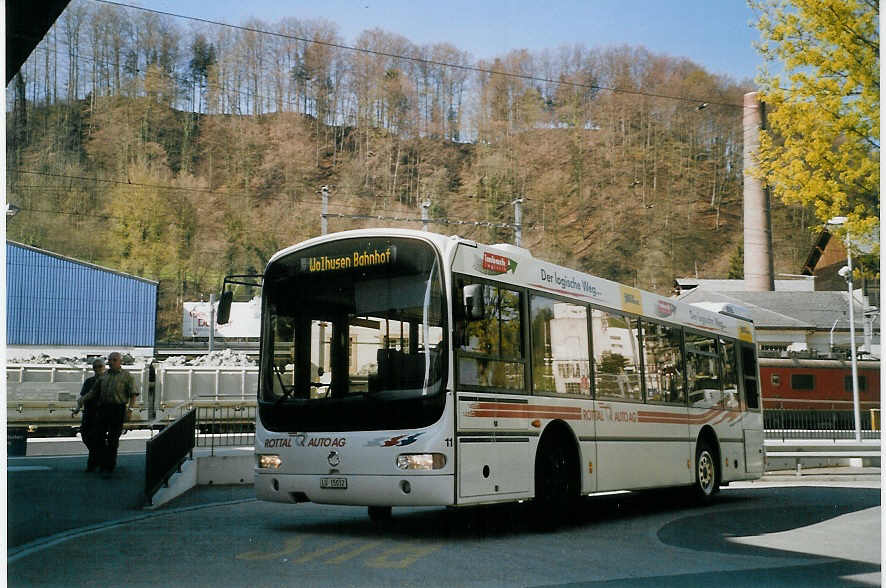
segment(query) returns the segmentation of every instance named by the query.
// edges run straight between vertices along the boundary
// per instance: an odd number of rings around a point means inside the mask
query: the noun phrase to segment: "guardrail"
[[[855,438],[854,412],[850,410],[825,410],[763,409],[765,439],[789,440],[793,439],[850,440]],[[860,425],[862,439],[880,439],[879,420],[879,410],[869,410],[860,413],[861,420]]]
[[[803,467],[822,467],[846,465],[880,466],[881,444],[880,439],[859,441],[851,440],[780,440],[766,439],[765,444],[767,471],[792,469],[796,468],[799,476]]]
[[[152,497],[160,487],[167,483],[172,474],[177,471],[187,458],[192,457],[195,443],[196,417],[197,413],[196,409],[192,409],[164,429],[157,435],[146,441],[145,496],[148,505],[152,504]]]

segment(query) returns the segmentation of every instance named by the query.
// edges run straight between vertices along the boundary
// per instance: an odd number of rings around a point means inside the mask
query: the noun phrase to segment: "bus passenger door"
[[[742,420],[746,469],[746,473],[762,474],[764,470],[764,440],[761,403],[757,364],[754,346],[753,344],[742,343],[740,348],[742,381],[744,398],[743,409],[747,411]]]
[[[458,493],[460,498],[483,497],[487,499],[525,494],[530,491],[530,439],[526,432],[527,420],[522,414],[526,409],[526,400],[463,392],[457,394],[459,407],[458,424]]]

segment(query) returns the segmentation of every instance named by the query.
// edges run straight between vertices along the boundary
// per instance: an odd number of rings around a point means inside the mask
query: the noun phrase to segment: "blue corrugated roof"
[[[119,272],[7,240],[7,345],[69,345],[153,347],[155,340],[157,282]]]

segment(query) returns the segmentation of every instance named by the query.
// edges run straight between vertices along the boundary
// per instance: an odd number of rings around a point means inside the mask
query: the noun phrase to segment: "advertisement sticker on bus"
[[[505,256],[488,252],[484,252],[477,268],[479,272],[489,275],[501,275],[509,272],[514,274],[519,263]]]
[[[621,305],[623,311],[639,314],[643,314],[642,295],[640,290],[626,286],[621,286],[622,303]]]
[[[672,303],[665,300],[658,300],[655,309],[655,315],[661,318],[667,318],[672,316],[676,310],[677,306]]]

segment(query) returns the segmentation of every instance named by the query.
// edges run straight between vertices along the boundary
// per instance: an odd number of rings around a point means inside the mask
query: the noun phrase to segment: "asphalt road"
[[[553,531],[539,531],[532,523],[528,504],[451,511],[443,508],[395,509],[393,519],[381,525],[370,523],[363,508],[307,504],[291,505],[255,502],[250,487],[215,487],[189,493],[156,512],[140,511],[139,465],[143,455],[124,456],[113,479],[90,478],[82,471],[82,458],[11,459],[8,474],[9,500],[7,579],[10,586],[144,585],[207,586],[592,586],[836,586],[880,584],[880,480],[839,482],[809,478],[739,485],[722,491],[714,506],[695,507],[682,492],[662,491],[595,497],[585,500],[565,524]]]

